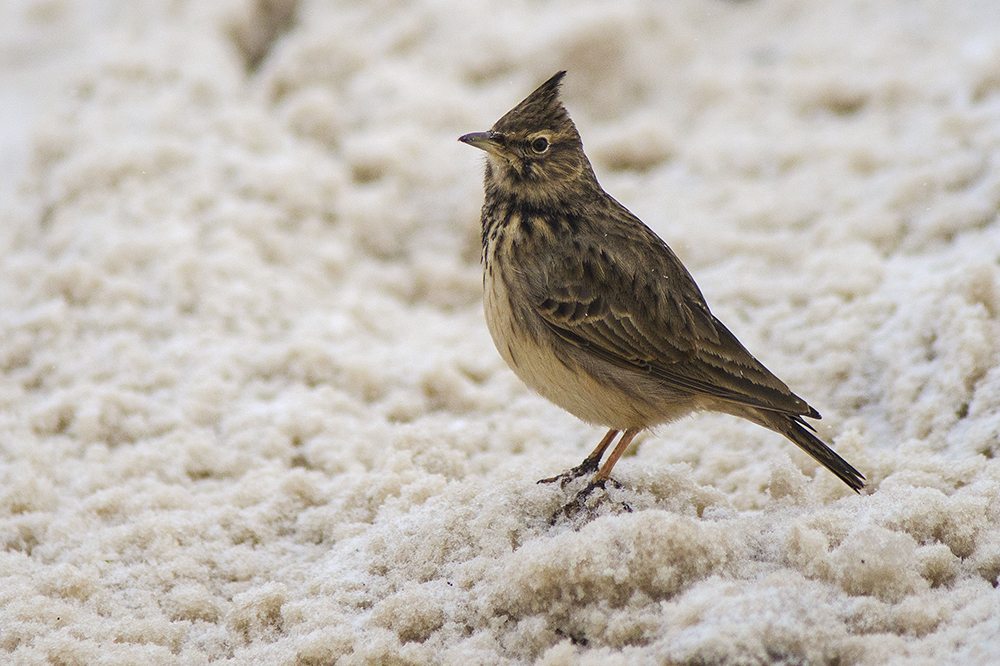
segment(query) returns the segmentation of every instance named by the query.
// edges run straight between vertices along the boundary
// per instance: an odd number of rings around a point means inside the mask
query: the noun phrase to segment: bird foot
[[[599,467],[600,460],[588,457],[579,465],[563,472],[555,476],[538,480],[537,484],[547,484],[559,481],[561,488],[565,488],[569,483],[583,476],[596,472]]]
[[[616,488],[621,488],[622,484],[611,478],[604,480],[591,482],[570,501],[553,514],[550,519],[550,525],[556,524],[561,518],[572,519],[584,511],[588,520],[597,517],[598,508],[608,499],[608,493],[604,493],[591,502],[587,502],[593,492],[599,488],[606,491],[606,485],[609,484]],[[625,502],[621,502],[621,507],[623,511],[631,513],[633,509]]]

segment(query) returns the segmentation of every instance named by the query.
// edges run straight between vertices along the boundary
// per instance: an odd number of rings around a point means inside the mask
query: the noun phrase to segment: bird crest
[[[498,120],[493,126],[492,131],[508,133],[523,129],[555,128],[568,124],[572,125],[569,115],[559,99],[561,83],[567,71],[559,71]]]

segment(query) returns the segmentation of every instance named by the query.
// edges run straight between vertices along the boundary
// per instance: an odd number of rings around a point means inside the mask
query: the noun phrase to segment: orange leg
[[[625,431],[609,457],[595,476],[591,485],[603,487],[604,483],[609,479],[612,469],[628,447],[634,438],[641,431],[638,429],[630,429]],[[603,443],[605,447],[608,445]],[[602,454],[604,449],[601,449]]]
[[[607,432],[593,452],[586,457],[581,464],[556,476],[539,480],[538,483],[551,483],[556,481],[560,481],[563,487],[571,481],[584,475],[595,471],[599,468],[601,459],[604,453],[619,431],[612,429]]]
[[[593,452],[586,457],[579,467],[588,469],[588,471],[597,469],[604,453],[614,438],[619,432],[619,430],[612,429],[607,432]]]
[[[582,510],[594,512],[597,507],[587,508],[587,499],[594,490],[598,488],[604,489],[606,484],[610,480],[615,485],[620,485],[610,479],[612,469],[641,429],[627,429],[623,434],[611,454],[588,485],[575,496],[573,500],[564,506],[551,517],[550,524],[554,524],[562,517],[571,518]],[[562,478],[563,487],[571,479],[581,475],[596,468],[604,452],[618,431],[612,429],[605,437],[595,451],[579,466],[554,478]],[[623,502],[622,506],[625,511],[631,512],[631,508]]]

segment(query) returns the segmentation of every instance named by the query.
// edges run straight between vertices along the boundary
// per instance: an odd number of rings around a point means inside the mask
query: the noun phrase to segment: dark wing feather
[[[537,274],[529,276],[529,295],[539,315],[560,337],[602,360],[655,377],[671,387],[732,402],[775,411],[818,418],[818,414],[749,353],[728,329],[712,315],[693,279],[672,251],[649,229],[611,198],[611,208],[598,217],[607,222],[608,214],[617,218],[602,233],[619,235],[618,241],[601,247],[584,245],[589,234],[578,235],[560,251],[556,246],[536,267]],[[610,247],[630,249],[611,254]]]

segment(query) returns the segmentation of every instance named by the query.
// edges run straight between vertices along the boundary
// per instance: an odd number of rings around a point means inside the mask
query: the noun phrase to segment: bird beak
[[[459,137],[459,141],[480,149],[495,155],[500,155],[503,151],[503,146],[500,140],[502,136],[499,132],[488,131],[490,132],[476,132],[467,134]]]

